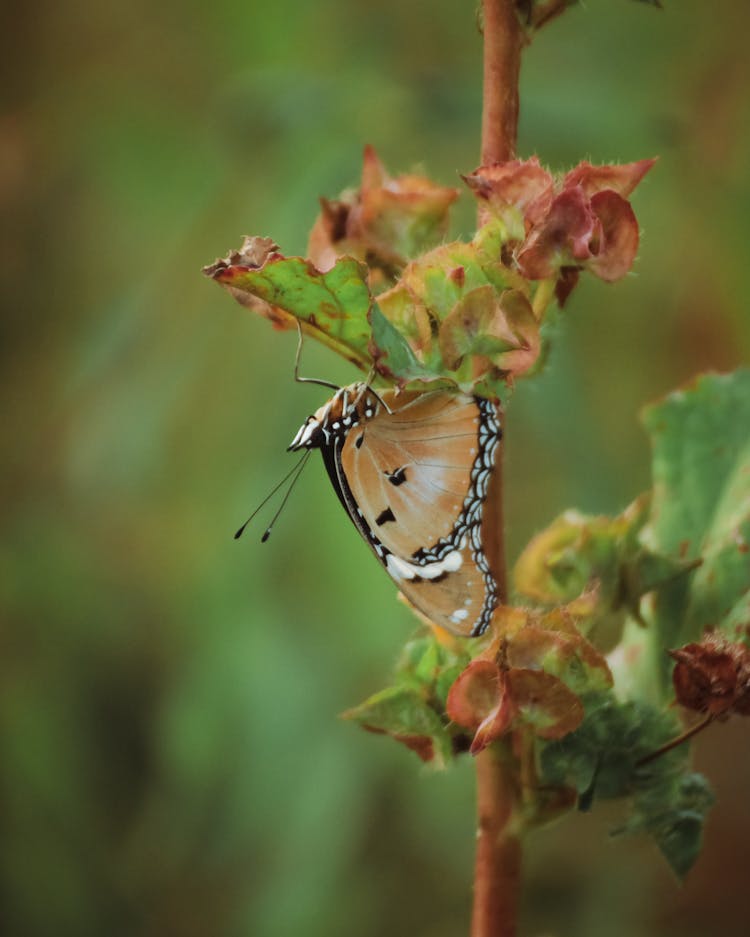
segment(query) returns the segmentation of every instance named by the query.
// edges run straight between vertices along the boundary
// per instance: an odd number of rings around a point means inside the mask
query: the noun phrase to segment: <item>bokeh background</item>
[[[333,195],[358,179],[362,144],[372,142],[393,171],[421,167],[446,185],[477,164],[480,105],[480,44],[472,0],[330,0],[106,2],[36,0],[5,13],[0,154],[2,237],[2,538],[0,574],[0,930],[5,937],[345,937],[454,937],[467,932],[473,845],[473,778],[469,759],[445,774],[429,773],[409,751],[338,720],[336,714],[382,686],[413,622],[341,511],[319,464],[310,465],[269,544],[231,540],[233,531],[289,466],[285,445],[326,392],[291,380],[295,337],[273,332],[200,275],[200,268],[250,234],[272,235],[287,253],[303,253],[319,194]],[[544,30],[524,60],[520,149],[556,167],[659,155],[661,161],[633,198],[644,231],[636,272],[615,287],[587,280],[574,295],[546,374],[516,391],[507,430],[507,514],[511,554],[564,507],[615,513],[648,484],[648,445],[637,416],[642,405],[703,369],[730,369],[750,359],[750,317],[747,306],[750,129],[746,2],[667,1],[664,11],[624,0],[590,0]],[[709,820],[705,852],[681,890],[648,841],[610,842],[612,810],[572,817],[528,841],[523,933],[532,937],[739,937],[747,934],[747,869],[750,862],[750,739],[746,725],[714,728],[696,747],[696,763],[713,778],[719,801]],[[344,383],[357,377],[343,362],[307,343],[303,372]],[[457,210],[455,234],[470,231],[474,207],[466,196]]]

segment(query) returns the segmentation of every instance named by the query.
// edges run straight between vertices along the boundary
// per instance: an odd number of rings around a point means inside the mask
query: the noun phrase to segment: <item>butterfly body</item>
[[[302,425],[288,449],[294,450],[320,449],[335,491],[350,517],[383,566],[410,602],[431,621],[459,635],[479,635],[486,629],[498,602],[496,583],[483,548],[483,511],[501,432],[496,404],[486,399],[441,391],[422,393],[386,391],[377,394],[365,383],[356,383],[340,389]]]

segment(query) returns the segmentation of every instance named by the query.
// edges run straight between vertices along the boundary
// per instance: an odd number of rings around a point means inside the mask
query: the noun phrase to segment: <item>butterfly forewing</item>
[[[472,398],[430,393],[408,404],[405,414],[395,409],[391,415],[384,411],[376,418],[349,434],[342,448],[341,464],[354,498],[368,525],[387,549],[400,557],[408,558],[421,548],[428,548],[451,532],[470,486],[470,475],[476,452],[479,420],[476,404]],[[400,401],[385,399],[390,407],[398,406]],[[435,396],[445,405],[436,406]]]

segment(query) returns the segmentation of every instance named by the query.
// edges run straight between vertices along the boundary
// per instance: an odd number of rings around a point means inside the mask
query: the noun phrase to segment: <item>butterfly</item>
[[[498,602],[497,585],[484,550],[482,532],[484,505],[501,435],[499,410],[491,400],[442,390],[422,393],[389,391],[375,392],[367,383],[359,382],[342,388],[303,423],[288,449],[294,451],[319,449],[334,488],[350,519],[407,600],[430,621],[458,635],[479,636],[487,629]]]

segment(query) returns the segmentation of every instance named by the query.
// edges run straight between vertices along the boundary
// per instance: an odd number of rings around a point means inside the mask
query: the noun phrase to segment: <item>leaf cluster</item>
[[[480,167],[463,179],[488,216],[471,242],[446,241],[450,207],[460,193],[412,173],[391,178],[371,147],[365,148],[361,185],[332,200],[324,199],[308,245],[309,259],[283,256],[272,239],[246,237],[240,249],[204,268],[204,273],[229,291],[243,305],[269,319],[276,328],[300,328],[382,382],[415,390],[444,387],[501,399],[516,378],[532,374],[543,357],[544,317],[554,293],[564,303],[583,269],[610,282],[626,274],[633,263],[638,243],[638,227],[628,197],[654,163],[648,160],[622,166],[595,167],[585,162],[560,178],[543,168],[536,159]]]
[[[532,539],[514,567],[515,603],[498,609],[485,639],[456,639],[437,629],[407,644],[390,685],[343,715],[369,731],[391,736],[433,765],[444,766],[459,755],[497,745],[513,755],[523,782],[524,826],[531,827],[575,805],[587,810],[596,800],[620,798],[631,807],[619,831],[649,833],[676,873],[684,876],[698,853],[704,816],[712,800],[705,781],[690,772],[673,701],[713,717],[746,712],[750,669],[745,641],[750,621],[750,372],[706,376],[647,409],[643,418],[653,444],[653,487],[612,518],[567,511]],[[441,387],[506,399],[515,379],[533,376],[546,352],[545,315],[554,297],[562,307],[584,270],[611,282],[630,270],[638,245],[638,226],[628,198],[654,161],[599,167],[583,163],[564,175],[553,175],[534,159],[484,166],[463,177],[486,219],[470,242],[446,241],[449,209],[459,193],[416,175],[389,176],[372,149],[366,148],[361,186],[324,201],[310,240],[309,259],[284,256],[270,238],[246,238],[241,248],[204,270],[240,302],[281,329],[300,328],[378,380],[413,390]],[[567,4],[527,4],[532,17]],[[676,696],[668,677],[674,659]],[[707,628],[720,635],[701,642]]]

